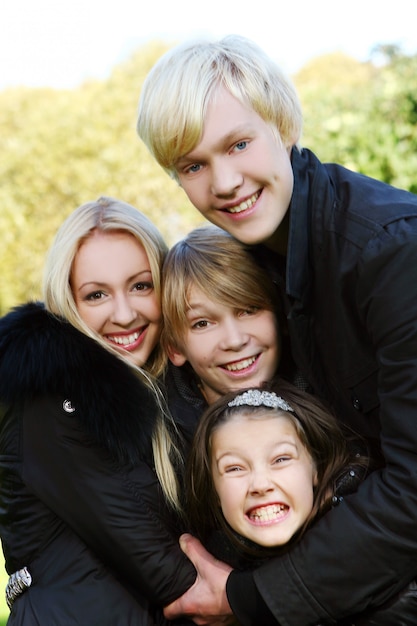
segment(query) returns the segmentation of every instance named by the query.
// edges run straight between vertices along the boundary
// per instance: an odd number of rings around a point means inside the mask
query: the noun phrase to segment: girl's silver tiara
[[[251,389],[236,396],[233,400],[228,403],[228,407],[247,406],[262,406],[279,409],[285,411],[294,412],[294,410],[281,396],[277,396],[274,392],[264,391],[257,389]]]

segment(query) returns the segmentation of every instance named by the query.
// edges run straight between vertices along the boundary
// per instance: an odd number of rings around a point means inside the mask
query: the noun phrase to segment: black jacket
[[[187,456],[194,434],[201,416],[206,409],[208,405],[198,386],[198,382],[194,373],[188,362],[180,367],[175,366],[169,361],[163,380],[170,412],[175,422],[182,434],[187,447],[184,455]]]
[[[0,530],[8,573],[27,566],[33,578],[33,585],[15,601],[9,622],[14,625],[83,626],[137,626],[164,622],[149,604],[165,605],[183,593],[195,580],[195,570],[178,547],[179,524],[167,510],[153,469],[150,442],[156,408],[153,397],[127,365],[68,324],[53,317],[38,304],[29,304],[18,308],[0,320]]]
[[[329,623],[363,610],[368,606],[382,604],[417,577],[417,197],[333,164],[323,165],[309,150],[293,150],[294,191],[289,210],[290,229],[284,285],[288,302],[288,320],[295,359],[318,395],[328,400],[342,421],[368,439],[376,457],[381,450],[385,465],[366,479],[356,494],[346,497],[342,504],[325,515],[287,555],[270,561],[254,573],[255,590],[267,605],[275,621],[282,626],[302,626]],[[244,625],[259,624],[241,599],[250,597],[249,582],[232,573],[228,583],[229,600]],[[275,259],[260,249],[273,275]]]

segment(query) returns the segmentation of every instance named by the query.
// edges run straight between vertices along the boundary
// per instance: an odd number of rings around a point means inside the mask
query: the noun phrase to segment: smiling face
[[[291,145],[284,146],[275,131],[254,110],[245,106],[223,87],[218,87],[207,109],[202,138],[196,147],[177,162],[176,169],[180,183],[190,200],[205,218],[227,231],[244,243],[251,244],[274,241],[277,237],[277,230],[287,213],[293,190],[293,174],[290,159]]]
[[[188,361],[199,379],[202,391],[209,405],[226,392],[259,385],[271,379],[275,373],[279,362],[279,342],[276,319],[273,312],[263,309],[239,309],[218,303],[209,298],[203,291],[194,286],[190,290],[188,301],[190,306],[187,314],[188,326],[184,333],[182,350],[172,350],[170,356],[175,365],[180,366]]]
[[[263,415],[247,416],[243,410],[218,427],[211,436],[211,456],[214,485],[219,497],[222,511],[226,520],[235,531],[259,545],[269,547],[285,545],[302,525],[311,511],[313,504],[313,489],[316,482],[316,471],[311,457],[301,442],[289,417],[285,413],[273,414],[264,410]]]
[[[75,257],[71,274],[71,285],[76,306],[81,317],[88,327],[98,333],[112,346],[137,365],[144,366],[159,340],[161,329],[161,308],[153,288],[152,275],[148,258],[144,248],[132,234],[121,232],[103,232],[95,230],[81,245]]]

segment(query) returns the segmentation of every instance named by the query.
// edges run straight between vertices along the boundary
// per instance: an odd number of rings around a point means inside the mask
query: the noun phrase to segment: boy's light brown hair
[[[162,337],[163,347],[169,352],[170,348],[183,349],[185,336],[188,325],[187,315],[190,290],[193,286],[197,287],[213,301],[237,309],[245,309],[256,308],[278,312],[278,299],[275,285],[264,270],[258,265],[248,247],[235,239],[228,233],[214,225],[207,225],[193,230],[171,248],[164,262],[162,276],[162,307],[164,322]]]

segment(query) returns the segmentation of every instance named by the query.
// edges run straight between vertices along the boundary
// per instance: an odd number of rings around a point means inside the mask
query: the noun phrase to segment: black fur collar
[[[151,434],[157,410],[154,396],[137,377],[132,369],[93,340],[81,333],[68,323],[55,317],[45,310],[41,303],[29,303],[16,308],[0,320],[0,402],[7,405],[23,400],[43,395],[61,395],[77,408],[77,415],[93,440],[106,449],[119,461],[133,462],[139,458],[149,458]]]

